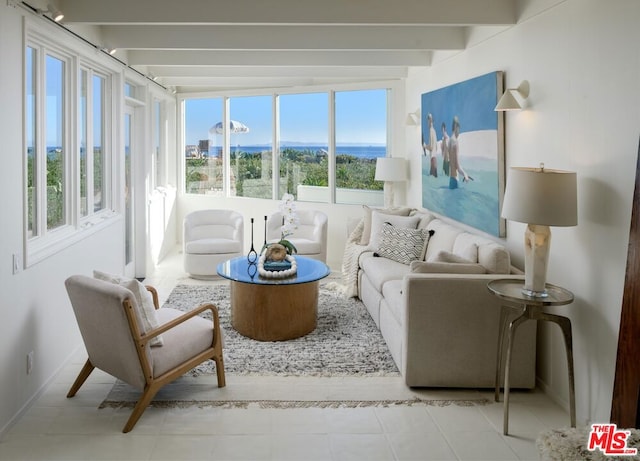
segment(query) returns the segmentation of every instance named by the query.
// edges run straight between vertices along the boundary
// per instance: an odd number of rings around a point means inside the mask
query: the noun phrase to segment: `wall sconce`
[[[524,102],[529,95],[530,88],[528,80],[523,80],[517,88],[511,88],[506,90],[498,102],[494,110],[499,111],[522,110],[523,106],[514,95],[517,93]]]
[[[419,108],[415,110],[417,111],[412,112],[407,115],[406,124],[408,126],[419,126],[420,124],[421,111]]]
[[[37,12],[41,14],[45,14],[50,13],[51,15],[51,19],[56,22],[60,22],[64,17],[64,15],[56,6],[51,3],[46,4],[48,5],[46,10],[37,10]]]

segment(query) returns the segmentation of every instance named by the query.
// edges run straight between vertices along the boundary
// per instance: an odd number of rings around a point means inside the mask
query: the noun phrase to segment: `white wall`
[[[422,93],[496,70],[505,70],[506,87],[516,87],[524,78],[530,81],[531,91],[528,110],[506,114],[506,166],[536,166],[543,161],[548,168],[574,170],[578,176],[579,224],[573,228],[553,228],[548,281],[565,287],[574,292],[576,300],[571,306],[555,308],[554,312],[570,316],[573,326],[578,422],[604,422],[609,420],[612,394],[630,218],[640,126],[640,93],[637,88],[640,77],[640,29],[636,26],[640,13],[640,3],[635,0],[570,0],[546,10],[544,1],[522,2],[522,17],[517,25],[491,38],[473,45],[461,54],[445,56],[430,68],[412,70],[407,81],[406,107],[412,112],[418,104]],[[568,384],[562,337],[557,326],[545,325],[540,331],[538,373],[541,385],[560,402],[568,407]],[[515,264],[522,267],[524,224],[508,222],[506,243],[514,255]],[[420,171],[420,132],[407,128],[407,143],[413,171]],[[417,177],[413,177],[407,192],[410,205],[421,206],[421,185]]]
[[[124,220],[118,218],[99,230],[85,233],[84,238],[49,257],[13,275],[12,254],[19,254],[24,260],[23,177],[22,109],[23,103],[23,19],[24,9],[8,6],[4,1],[0,6],[0,120],[0,131],[2,168],[0,168],[0,281],[0,383],[0,435],[42,391],[82,342],[64,286],[65,279],[72,274],[90,274],[93,269],[121,274],[124,264]],[[34,351],[34,364],[32,374],[27,374],[27,353]],[[57,36],[75,43],[71,35],[61,31]],[[67,389],[60,389],[60,398],[65,397]]]

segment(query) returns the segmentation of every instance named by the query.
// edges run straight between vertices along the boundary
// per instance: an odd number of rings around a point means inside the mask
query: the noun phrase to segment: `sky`
[[[336,92],[336,144],[358,143],[367,145],[386,144],[387,130],[387,89]],[[280,124],[280,142],[297,142],[310,144],[327,145],[329,128],[329,93],[282,94],[279,98]],[[271,95],[262,96],[230,97],[230,119],[239,121],[249,127],[249,133],[231,134],[231,145],[250,145],[271,144],[273,140],[272,111],[273,100]],[[209,130],[223,118],[223,101],[221,97],[209,99],[187,99],[185,105],[186,144],[198,144],[199,139],[207,139]],[[221,144],[221,136],[214,136],[214,142]]]

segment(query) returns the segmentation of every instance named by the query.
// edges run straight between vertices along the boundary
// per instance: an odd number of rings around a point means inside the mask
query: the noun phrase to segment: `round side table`
[[[504,408],[503,431],[504,435],[508,435],[509,387],[509,379],[512,348],[516,330],[520,324],[528,320],[553,322],[559,325],[564,337],[567,359],[569,382],[570,415],[572,427],[576,427],[575,402],[575,390],[573,360],[571,323],[568,317],[547,313],[542,310],[546,306],[560,306],[572,303],[575,298],[571,292],[563,288],[550,284],[546,284],[547,297],[534,297],[526,295],[522,291],[525,281],[516,279],[497,279],[488,283],[487,287],[492,294],[505,301],[501,310],[497,351],[495,390],[495,401],[499,401],[500,381],[502,370],[502,359],[504,352],[504,335],[509,311],[516,309],[521,314],[510,322],[507,337],[507,351],[504,374]]]

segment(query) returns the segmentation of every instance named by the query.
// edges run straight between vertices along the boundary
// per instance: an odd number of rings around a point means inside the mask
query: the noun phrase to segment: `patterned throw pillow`
[[[413,261],[423,259],[425,254],[429,238],[435,231],[423,228],[417,229],[396,227],[386,222],[382,229],[377,254],[382,257],[393,260],[400,263],[408,265]]]

